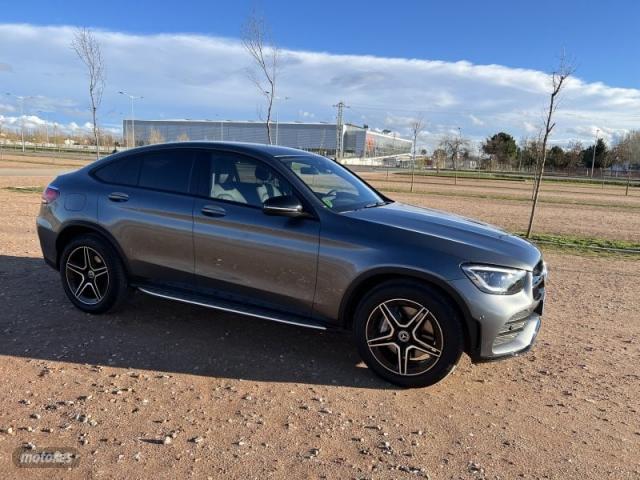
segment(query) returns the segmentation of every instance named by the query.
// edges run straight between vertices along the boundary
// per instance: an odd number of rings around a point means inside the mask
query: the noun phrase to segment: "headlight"
[[[498,267],[483,265],[471,265],[462,265],[463,271],[472,282],[482,291],[486,293],[504,295],[509,295],[517,293],[523,289],[527,273],[525,270],[502,267]]]

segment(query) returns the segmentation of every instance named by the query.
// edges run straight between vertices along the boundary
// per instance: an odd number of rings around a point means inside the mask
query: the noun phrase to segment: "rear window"
[[[142,158],[139,181],[138,185],[141,187],[177,193],[188,193],[193,160],[193,151],[168,150],[145,154]]]
[[[120,185],[131,186],[136,186],[138,182],[139,171],[140,167],[140,156],[132,156],[111,162],[95,171],[94,176],[103,182]]]

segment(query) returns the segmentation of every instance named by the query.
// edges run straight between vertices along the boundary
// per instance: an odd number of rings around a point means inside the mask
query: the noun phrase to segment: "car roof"
[[[171,142],[151,145],[125,150],[117,153],[129,154],[140,153],[151,151],[155,151],[170,148],[228,148],[237,152],[242,153],[266,154],[274,157],[298,155],[308,155],[309,152],[293,148],[281,146],[256,143],[241,142],[209,141],[182,141],[180,142]]]

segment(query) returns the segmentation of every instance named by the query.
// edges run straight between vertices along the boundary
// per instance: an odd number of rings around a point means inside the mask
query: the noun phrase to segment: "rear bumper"
[[[43,256],[46,263],[53,268],[57,270],[58,268],[57,263],[56,234],[50,227],[45,220],[40,217],[37,220],[37,232]]]

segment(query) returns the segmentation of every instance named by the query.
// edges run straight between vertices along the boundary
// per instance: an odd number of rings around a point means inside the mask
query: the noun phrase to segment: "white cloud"
[[[443,133],[461,128],[464,135],[478,140],[503,129],[518,138],[538,132],[548,97],[548,76],[538,71],[494,65],[475,65],[465,61],[454,62],[355,55],[337,55],[321,52],[285,51],[279,94],[291,99],[275,104],[280,121],[312,118],[317,121],[332,121],[335,116],[334,104],[341,99],[352,107],[344,112],[346,120],[407,135],[409,120],[421,115],[427,124],[421,139],[432,145]],[[244,74],[250,63],[239,40],[183,34],[136,35],[98,30],[107,67],[107,85],[99,118],[104,128],[115,129],[129,113],[129,101],[117,93],[121,89],[143,97],[135,106],[137,118],[217,118],[255,119],[259,95]],[[39,109],[48,112],[46,117],[70,128],[85,128],[90,119],[85,73],[69,46],[75,28],[5,24],[0,26],[0,41],[3,46],[3,65],[11,66],[2,70],[3,87],[14,94],[35,97],[25,102],[25,115],[34,116]],[[568,82],[557,115],[553,141],[561,143],[576,139],[592,141],[592,128],[598,128],[612,139],[624,131],[640,128],[640,90],[607,86],[599,82],[588,83],[574,77]],[[3,102],[16,106],[9,96]]]
[[[469,114],[469,118],[474,126],[484,126],[485,124],[485,122],[480,119],[476,116],[472,114]]]
[[[7,116],[0,114],[0,125],[2,128],[7,127],[11,127],[18,131],[23,125],[25,129],[30,130],[43,129],[48,128],[51,133],[54,128],[63,133],[90,133],[92,130],[92,124],[88,122],[81,126],[75,122],[61,123],[44,118],[37,115],[11,116]],[[120,129],[108,128],[102,127],[103,130],[113,134],[120,134]]]

